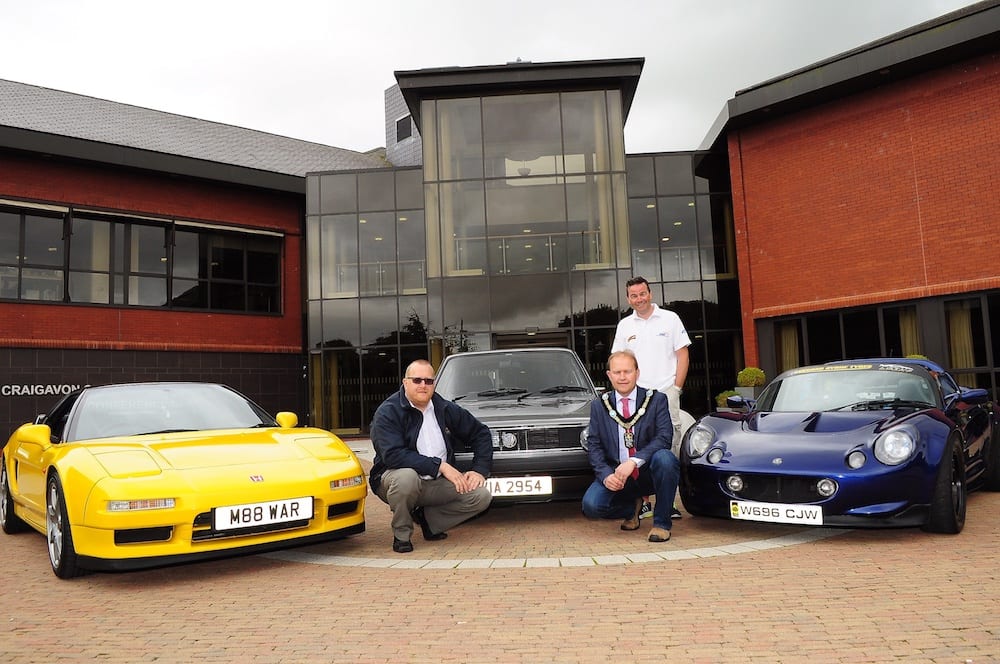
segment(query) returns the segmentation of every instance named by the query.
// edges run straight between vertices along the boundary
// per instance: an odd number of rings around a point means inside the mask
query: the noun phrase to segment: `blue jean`
[[[624,519],[632,517],[635,512],[636,500],[648,495],[655,495],[656,499],[653,511],[653,526],[668,530],[672,528],[671,512],[679,481],[679,463],[672,451],[664,449],[655,453],[650,461],[640,468],[638,479],[629,478],[624,488],[617,492],[609,490],[602,482],[595,479],[584,495],[582,505],[584,515],[591,518]]]

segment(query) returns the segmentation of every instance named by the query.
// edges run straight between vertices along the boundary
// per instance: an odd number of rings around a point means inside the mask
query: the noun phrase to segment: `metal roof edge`
[[[25,129],[0,126],[0,147],[28,153],[39,153],[115,166],[125,167],[246,186],[305,195],[305,177],[277,173],[177,155],[162,153]]]
[[[1000,0],[986,0],[877,40],[797,70],[739,91],[727,103],[722,112],[728,115],[727,126],[744,126],[762,118],[797,110],[848,94],[864,90],[908,77],[941,65],[978,56],[996,50],[1000,31]]]

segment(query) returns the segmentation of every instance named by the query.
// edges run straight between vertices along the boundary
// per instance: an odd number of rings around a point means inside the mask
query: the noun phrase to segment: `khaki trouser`
[[[411,540],[414,524],[411,514],[416,507],[423,507],[426,520],[432,532],[437,533],[444,532],[482,512],[490,505],[493,496],[485,486],[465,494],[459,494],[453,483],[444,477],[428,480],[422,479],[412,468],[387,470],[383,475],[376,495],[391,507],[392,515],[391,525],[395,539],[407,541]]]
[[[674,431],[672,443],[672,449],[674,453],[679,455],[680,451],[680,443],[682,435],[681,427],[680,404],[680,389],[675,385],[671,385],[665,391],[668,402],[670,416]]]

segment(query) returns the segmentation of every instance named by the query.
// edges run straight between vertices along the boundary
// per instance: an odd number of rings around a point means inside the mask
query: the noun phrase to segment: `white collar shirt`
[[[636,402],[637,394],[637,388],[635,388],[627,395],[623,396],[617,392],[615,393],[617,410],[620,416],[622,412],[621,401],[626,398],[628,399],[630,417],[634,415],[638,406]],[[624,462],[630,458],[629,451],[625,444],[625,428],[620,425],[617,425],[619,449],[619,461]],[[641,460],[634,459],[637,466],[641,466]]]
[[[433,401],[430,401],[425,409],[420,409],[423,415],[423,421],[417,437],[417,452],[424,456],[437,458],[443,461],[447,458],[447,448],[444,437],[434,413]],[[423,479],[435,479],[429,476],[422,476]]]
[[[629,349],[636,355],[640,367],[639,386],[646,388],[652,388],[665,393],[668,388],[674,385],[677,371],[677,351],[691,344],[688,333],[678,315],[653,303],[650,317],[643,319],[634,312],[620,321],[617,326],[611,352]]]

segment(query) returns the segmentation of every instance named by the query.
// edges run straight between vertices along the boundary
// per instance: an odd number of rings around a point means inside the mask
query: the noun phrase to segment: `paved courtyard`
[[[676,521],[671,542],[647,543],[648,520],[637,533],[620,532],[617,522],[587,521],[576,503],[560,503],[499,508],[452,531],[446,541],[426,542],[416,535],[412,554],[392,553],[388,508],[372,495],[366,506],[368,532],[347,540],[268,554],[121,574],[96,574],[61,582],[50,572],[41,535],[0,536],[4,581],[0,593],[0,656],[3,662],[111,661],[116,662],[938,662],[958,664],[1000,662],[1000,518],[1000,494],[982,493],[971,496],[966,528],[960,536],[929,535],[914,529],[869,531],[803,528],[690,517]]]

